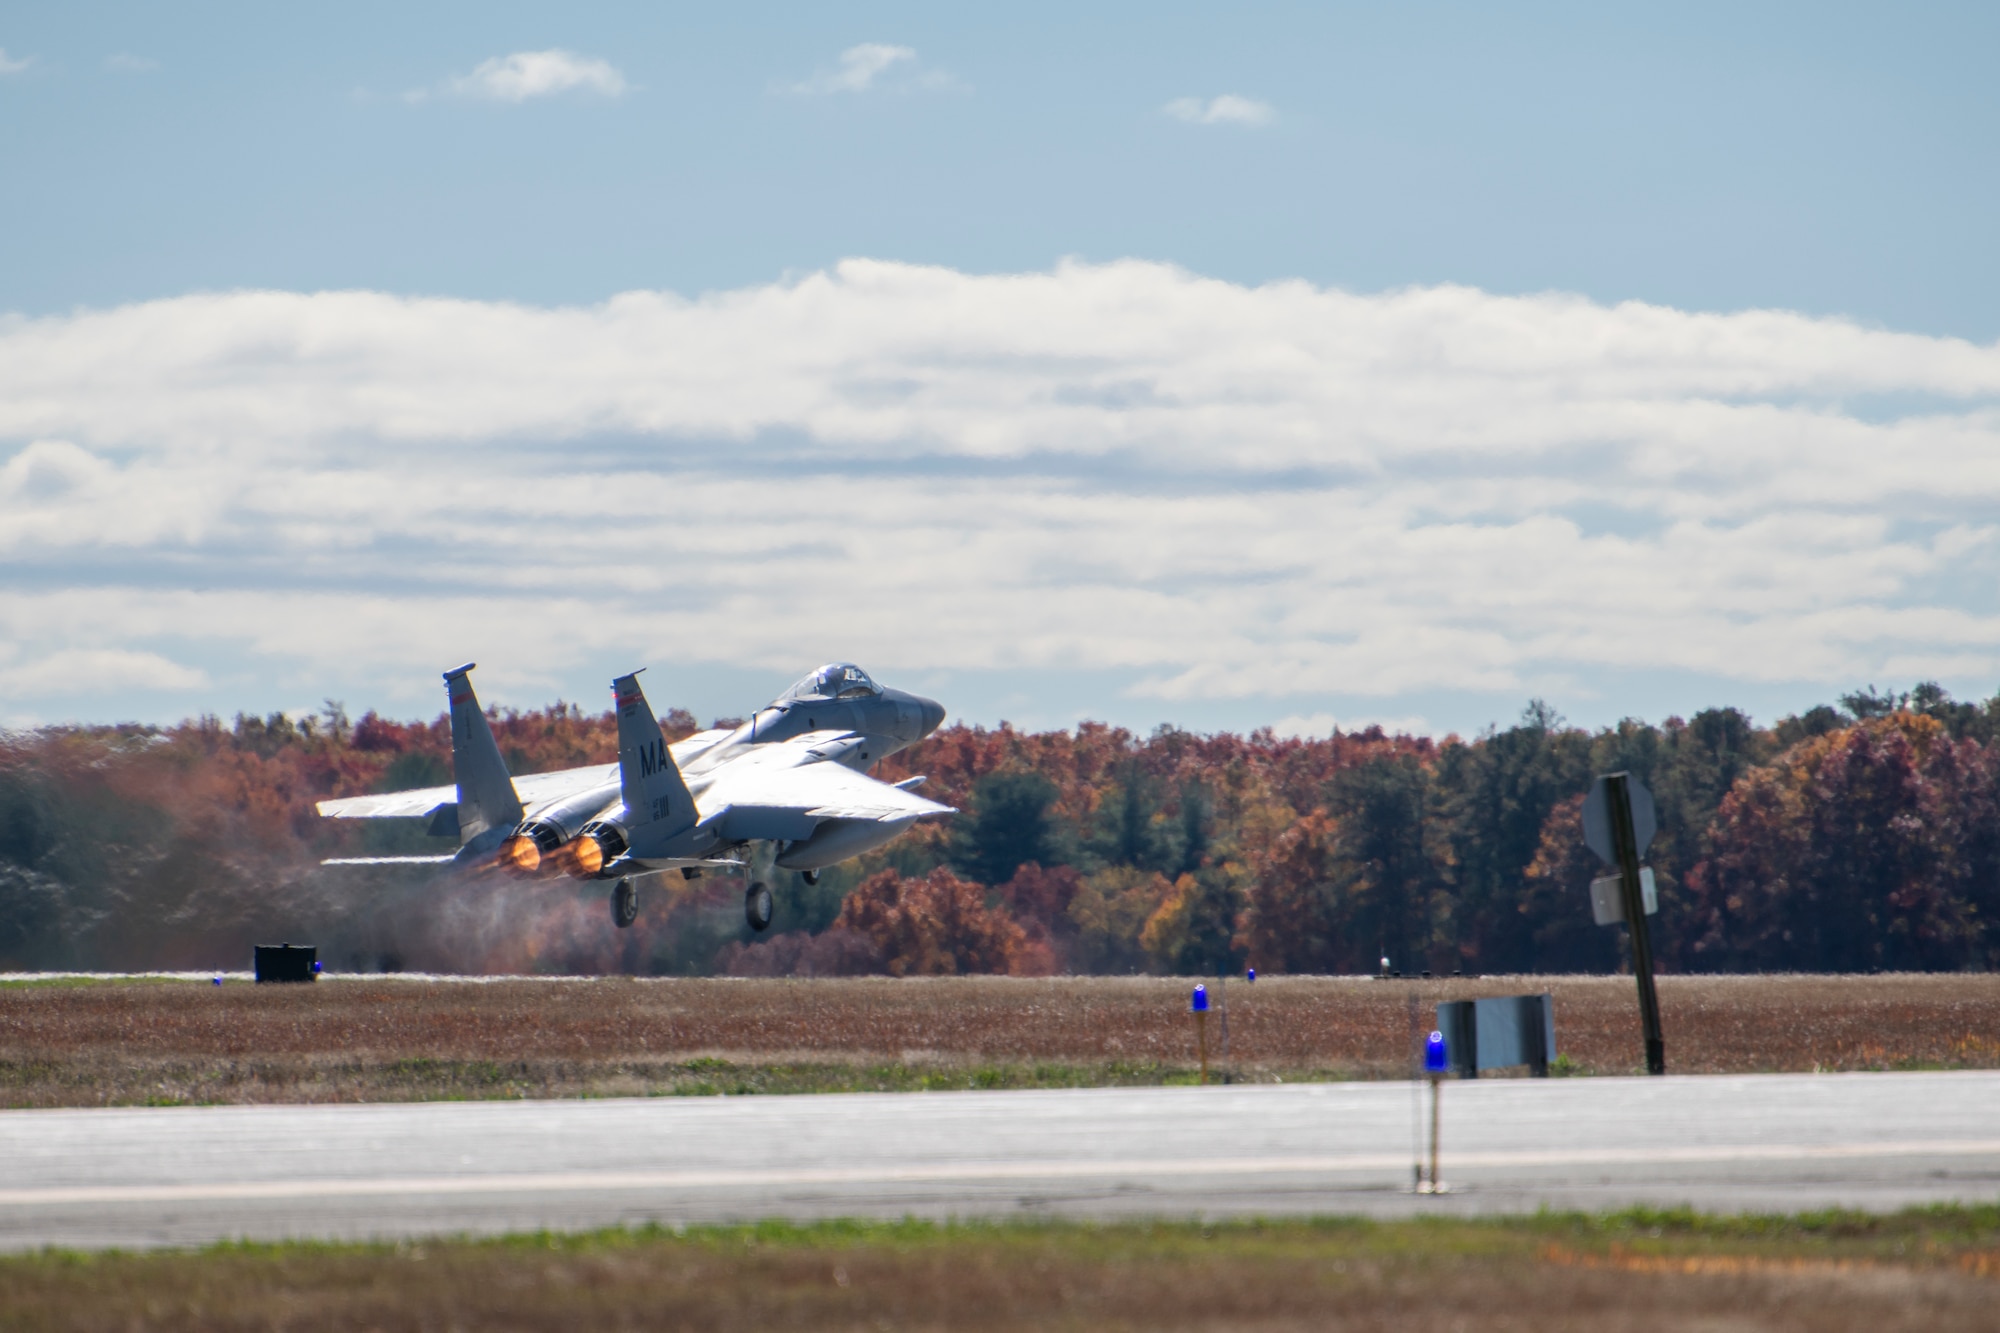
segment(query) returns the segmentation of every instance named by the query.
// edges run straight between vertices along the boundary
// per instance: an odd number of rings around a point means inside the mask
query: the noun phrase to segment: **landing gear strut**
[[[820,878],[820,871],[815,869],[802,872],[802,877],[808,885],[818,885]]]
[[[630,879],[620,879],[616,885],[611,896],[611,909],[614,925],[621,929],[630,927],[635,921],[638,914],[636,887]]]
[[[774,898],[768,886],[760,882],[751,884],[745,894],[745,909],[746,919],[753,931],[761,932],[771,924],[774,910]]]

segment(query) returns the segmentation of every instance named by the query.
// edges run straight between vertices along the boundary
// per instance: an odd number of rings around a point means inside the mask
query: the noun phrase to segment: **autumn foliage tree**
[[[1091,972],[1370,972],[1384,955],[1401,971],[1605,970],[1622,965],[1621,934],[1592,924],[1586,886],[1603,868],[1581,843],[1580,801],[1595,774],[1627,770],[1655,793],[1661,830],[1647,856],[1661,889],[1655,953],[1665,969],[1988,968],[2000,960],[2000,700],[1960,703],[1932,684],[1897,693],[1859,692],[1761,728],[1735,708],[1585,731],[1534,702],[1513,725],[1437,742],[1370,729],[1311,738],[1159,729],[1147,736],[1093,722],[1063,732],[952,726],[877,765],[889,782],[925,775],[925,793],[957,809],[815,879],[780,876],[777,924],[760,937],[743,924],[740,878],[724,875],[645,888],[637,926],[611,930],[600,884],[375,868],[322,870],[321,857],[449,850],[416,823],[318,820],[317,799],[451,783],[449,720],[349,719],[337,704],[313,715],[198,719],[173,727],[50,728],[0,735],[0,967],[240,967],[253,940],[310,937],[333,966],[788,975]],[[513,773],[606,762],[617,752],[614,719],[561,703],[548,709],[488,715]],[[664,723],[669,740],[693,731],[696,720],[675,710]]]
[[[1333,970],[1334,956],[1345,943],[1336,936],[1337,915],[1333,901],[1339,831],[1334,818],[1323,810],[1315,810],[1289,824],[1261,854],[1254,856],[1254,875],[1248,892],[1241,933],[1247,955],[1268,972],[1321,972]]]
[[[1710,853],[1690,877],[1690,890],[1704,929],[1691,950],[1699,964],[1711,968],[1783,967],[1817,971],[1922,970],[1989,962],[1992,949],[1979,908],[1992,899],[1994,780],[1993,756],[1975,741],[1954,741],[1936,719],[1897,711],[1806,740],[1740,780],[1720,803],[1709,837]]]
[[[1070,912],[1081,888],[1082,876],[1073,866],[1044,867],[1032,861],[1019,866],[1008,881],[997,889],[999,904],[1023,930],[1024,941],[1016,971],[1026,974],[1052,974],[1074,970],[1077,929]]]
[[[849,894],[833,928],[853,932],[873,944],[883,970],[893,976],[943,975],[1011,972],[1021,959],[1025,933],[1011,917],[986,905],[984,888],[942,867],[921,878],[905,878],[893,870],[884,870],[866,879]]]

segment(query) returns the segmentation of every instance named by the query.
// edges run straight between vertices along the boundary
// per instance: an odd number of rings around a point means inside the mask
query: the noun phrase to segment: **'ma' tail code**
[[[664,841],[693,826],[698,818],[694,802],[664,740],[655,717],[637,681],[637,672],[617,678],[613,683],[619,734],[622,795],[630,824],[627,832],[635,847],[644,843]]]

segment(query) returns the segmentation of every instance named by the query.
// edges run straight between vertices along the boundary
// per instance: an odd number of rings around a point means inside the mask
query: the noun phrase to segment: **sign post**
[[[1617,868],[1623,921],[1630,933],[1634,971],[1636,975],[1648,1073],[1656,1076],[1665,1074],[1664,1043],[1654,979],[1646,890],[1639,861],[1657,830],[1655,805],[1648,789],[1628,771],[1599,776],[1584,803],[1583,818],[1586,843],[1604,860]]]
[[[1200,1067],[1200,1083],[1205,1086],[1208,1082],[1208,1059],[1205,1024],[1209,1005],[1209,999],[1205,985],[1198,984],[1193,988],[1190,1007],[1195,1019]]]
[[[1425,1066],[1431,1089],[1430,1148],[1429,1181],[1419,1185],[1419,1192],[1437,1194],[1446,1192],[1447,1188],[1441,1180],[1439,1171],[1440,1103],[1441,1084],[1449,1068],[1447,1043],[1441,1030],[1433,1030],[1426,1039]]]

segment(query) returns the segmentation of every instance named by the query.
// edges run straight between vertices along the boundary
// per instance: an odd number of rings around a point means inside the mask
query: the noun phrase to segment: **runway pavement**
[[[1418,1104],[1408,1083],[1155,1089],[0,1112],[0,1248],[181,1245],[223,1238],[380,1237],[769,1218],[1352,1214],[1473,1213],[1685,1204],[1712,1211],[1791,1211],[1832,1205],[1883,1210],[1931,1201],[2000,1201],[2000,1072],[1474,1081],[1443,1086],[1443,1196],[1410,1193]]]

